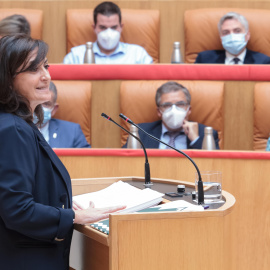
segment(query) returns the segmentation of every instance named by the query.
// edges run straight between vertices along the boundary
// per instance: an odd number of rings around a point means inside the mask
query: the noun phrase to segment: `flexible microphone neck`
[[[195,162],[185,153],[171,146],[157,138],[152,135],[148,133],[130,119],[121,113],[118,115],[124,120],[130,124],[136,127],[148,136],[157,141],[161,143],[174,150],[188,158],[192,163],[197,171],[198,177],[198,204],[204,204],[204,196],[203,183],[200,172]]]
[[[139,141],[143,149],[145,156],[145,187],[149,188],[149,187],[153,185],[151,182],[150,171],[150,166],[148,162],[148,158],[147,153],[145,147],[140,139],[129,131],[117,123],[110,117],[104,113],[102,113],[101,116],[108,120],[112,122],[123,130],[125,131],[132,136],[137,140]]]

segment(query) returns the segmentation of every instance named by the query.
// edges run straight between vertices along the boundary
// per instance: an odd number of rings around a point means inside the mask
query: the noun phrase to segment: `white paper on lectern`
[[[176,208],[177,210],[175,211],[187,212],[200,211],[204,211],[204,209],[202,205],[195,205],[188,202],[184,200],[176,200],[171,202],[170,202],[159,205],[159,209],[165,210],[168,209]]]
[[[90,201],[94,202],[95,208],[100,208],[121,205],[125,205],[127,208],[119,212],[131,212],[138,211],[142,209],[156,205],[162,201],[162,197],[164,194],[153,190],[148,188],[142,190],[131,185],[125,182],[119,181],[114,183],[106,188],[99,191],[85,194],[78,195],[73,197],[73,201],[80,205],[84,208],[88,208]]]

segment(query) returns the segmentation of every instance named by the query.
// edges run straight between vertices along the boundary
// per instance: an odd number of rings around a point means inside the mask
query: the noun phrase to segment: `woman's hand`
[[[110,213],[112,213],[126,208],[126,206],[120,206],[101,208],[95,208],[93,202],[90,202],[88,208],[86,209],[82,209],[80,205],[73,203],[73,209],[75,213],[75,218],[74,223],[77,224],[84,224],[82,225],[93,223],[98,221],[104,219],[108,218]]]
[[[78,210],[83,210],[84,208],[78,203],[73,201],[72,209],[75,211]],[[92,202],[89,203],[94,205],[94,203]]]

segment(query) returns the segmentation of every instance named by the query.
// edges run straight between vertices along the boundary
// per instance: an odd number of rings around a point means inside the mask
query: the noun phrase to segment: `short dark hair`
[[[39,67],[41,63],[45,60],[48,50],[48,45],[44,42],[40,40],[36,40],[26,35],[16,35],[12,36],[6,36],[0,39],[0,108],[2,111],[16,115],[23,119],[29,123],[34,119],[31,111],[30,104],[26,97],[22,96],[13,86],[14,80],[19,73],[21,73],[34,70]],[[38,123],[42,123],[43,119],[43,112],[40,104],[35,108],[35,113],[39,120]],[[29,64],[30,56],[33,51],[37,51],[36,58]]]
[[[21,34],[25,34],[30,36],[31,32],[30,24],[29,23],[26,18],[23,15],[15,14],[5,18],[0,21],[0,36],[10,35]]]
[[[55,103],[57,99],[57,89],[55,84],[51,81],[49,86],[49,90],[53,93],[53,102],[55,105]]]
[[[93,13],[94,24],[96,25],[97,21],[97,15],[100,14],[107,16],[113,15],[116,14],[119,16],[119,23],[121,23],[121,11],[120,9],[115,3],[111,2],[103,2],[96,6]]]
[[[162,94],[173,92],[175,92],[180,91],[184,93],[188,104],[190,104],[191,100],[191,96],[187,88],[186,88],[182,85],[176,82],[170,81],[169,81],[160,86],[157,90],[155,98],[156,103],[157,107],[160,105],[160,101]]]

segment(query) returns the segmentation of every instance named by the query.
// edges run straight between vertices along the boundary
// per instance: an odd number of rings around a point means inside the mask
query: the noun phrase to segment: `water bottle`
[[[269,133],[269,137],[267,141],[266,151],[270,151],[270,135]]]
[[[216,150],[215,140],[214,139],[213,135],[213,131],[212,127],[205,127],[204,132],[204,137],[202,145],[202,149],[207,150]]]
[[[84,57],[84,64],[91,64],[95,63],[95,56],[93,50],[93,43],[91,42],[86,42],[86,49]]]
[[[171,63],[174,64],[178,64],[182,63],[182,60],[180,48],[180,42],[174,42],[173,46],[173,50],[171,58]]]
[[[138,149],[142,148],[140,142],[132,136],[130,134],[128,137],[127,148],[134,149]],[[139,137],[138,130],[138,128],[132,125],[130,127],[130,132],[137,137]]]

